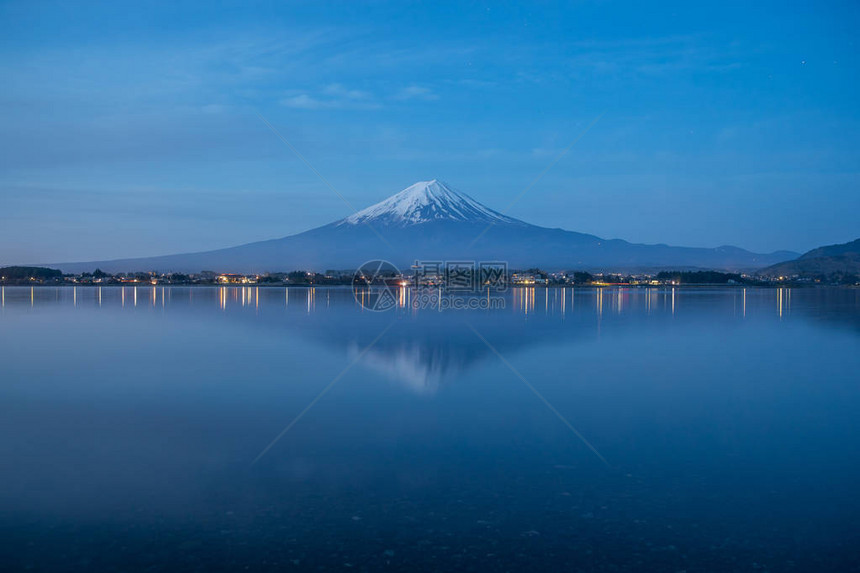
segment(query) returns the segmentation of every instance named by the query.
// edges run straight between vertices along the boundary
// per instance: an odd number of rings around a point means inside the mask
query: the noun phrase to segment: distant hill
[[[860,277],[860,238],[848,243],[825,246],[814,249],[794,260],[776,264],[761,270],[758,274],[768,277],[794,277],[814,279],[816,278],[833,280],[842,277],[847,279]]]
[[[850,242],[820,247],[812,250],[802,255],[799,259],[810,259],[826,257],[836,257],[845,255],[860,254],[860,238]]]
[[[146,258],[57,264],[65,272],[91,271],[97,267],[109,272],[137,271],[182,272],[199,272],[205,269],[221,272],[274,272],[298,269],[315,270],[356,268],[368,260],[385,259],[406,270],[416,261],[506,261],[512,268],[579,269],[612,270],[638,268],[700,268],[737,271],[757,269],[796,257],[797,253],[782,251],[766,254],[753,253],[737,247],[699,248],[638,244],[560,229],[541,227],[498,213],[438,180],[417,183],[379,203],[333,223],[292,236],[212,251]]]

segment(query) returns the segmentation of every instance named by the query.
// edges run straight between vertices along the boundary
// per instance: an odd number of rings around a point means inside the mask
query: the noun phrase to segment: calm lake
[[[410,290],[399,291],[394,309],[376,313],[356,303],[350,288],[3,287],[0,319],[0,569],[46,571],[290,570],[361,571],[850,571],[860,565],[860,289],[622,288],[514,289],[491,309],[412,308]]]

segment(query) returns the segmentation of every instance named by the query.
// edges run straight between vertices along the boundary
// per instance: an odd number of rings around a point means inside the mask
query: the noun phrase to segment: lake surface
[[[469,310],[412,309],[410,291],[400,292],[394,310],[374,313],[356,303],[349,288],[3,288],[0,318],[0,569],[58,571],[276,570],[375,571],[851,571],[860,565],[860,289],[517,289],[504,295],[504,308]]]

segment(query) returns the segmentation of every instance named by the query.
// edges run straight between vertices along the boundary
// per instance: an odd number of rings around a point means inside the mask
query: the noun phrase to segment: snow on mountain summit
[[[355,225],[365,223],[405,226],[416,225],[432,221],[445,221],[489,223],[505,223],[524,224],[486,207],[464,194],[456,191],[443,182],[435,180],[418,182],[383,201],[360,211],[342,220],[339,224]]]

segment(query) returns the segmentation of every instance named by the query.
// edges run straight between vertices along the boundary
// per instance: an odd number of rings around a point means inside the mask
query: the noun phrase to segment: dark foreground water
[[[508,293],[503,310],[410,310],[408,294],[389,312],[370,312],[355,304],[350,289],[204,288],[4,288],[0,321],[0,570],[75,571],[646,571],[851,571],[860,564],[860,290],[530,289]]]

